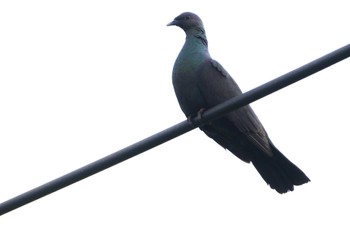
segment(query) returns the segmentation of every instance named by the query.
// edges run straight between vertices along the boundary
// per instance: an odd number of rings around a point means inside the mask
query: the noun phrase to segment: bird
[[[181,28],[185,32],[186,36],[185,42],[174,64],[172,74],[172,81],[174,89],[179,105],[186,117],[190,120],[197,115],[210,108],[236,96],[239,96],[242,92],[238,85],[220,63],[211,58],[208,49],[208,42],[202,20],[196,14],[189,12],[184,12],[175,18],[166,26],[176,26]],[[254,112],[251,106],[247,105],[231,112],[221,118],[215,120],[200,126],[199,127],[204,133],[218,144],[232,153],[244,162],[252,163],[265,182],[273,189],[281,194],[294,190],[294,186],[302,185],[310,181],[306,174],[282,154],[273,144],[263,126]]]

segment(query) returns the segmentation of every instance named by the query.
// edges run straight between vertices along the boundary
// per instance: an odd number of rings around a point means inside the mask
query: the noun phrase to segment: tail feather
[[[301,185],[310,181],[310,179],[295,165],[290,161],[271,143],[271,146],[273,150],[273,157],[264,157],[261,155],[256,158],[251,159],[253,164],[262,177],[270,187],[280,193],[285,193],[288,191],[294,191],[294,185]]]
[[[247,138],[247,135],[239,131],[236,126],[234,126],[226,120],[221,119],[220,122],[213,123],[212,125],[206,125],[199,128],[206,133],[206,134],[224,148],[227,149],[242,160],[248,163],[252,162],[255,167],[267,184],[273,189],[280,193],[285,193],[289,191],[293,191],[295,185],[301,185],[310,181],[308,177],[295,165],[284,156],[272,143],[267,136],[269,153],[259,148]]]

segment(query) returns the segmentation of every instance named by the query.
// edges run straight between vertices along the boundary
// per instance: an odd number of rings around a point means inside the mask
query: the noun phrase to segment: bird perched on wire
[[[186,41],[176,60],[173,68],[172,79],[175,92],[181,109],[188,118],[193,117],[204,110],[210,108],[242,93],[239,87],[224,68],[216,61],[212,59],[208,51],[208,43],[204,27],[202,21],[196,14],[189,12],[185,12],[176,17],[168,26],[177,26],[183,29],[186,34]],[[251,107],[248,105],[229,113],[225,116],[200,127],[201,130],[220,145],[231,152],[243,161],[248,163],[252,162],[255,167],[262,177],[270,187],[280,193],[285,193],[294,189],[294,185],[301,185],[311,180],[295,165],[284,156],[273,144],[269,138],[264,128],[255,114]]]

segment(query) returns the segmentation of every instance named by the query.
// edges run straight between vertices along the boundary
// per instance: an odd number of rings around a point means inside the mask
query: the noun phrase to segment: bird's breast
[[[180,53],[180,54],[175,63],[173,71],[172,80],[175,92],[180,106],[186,116],[195,116],[200,109],[206,108],[206,104],[198,85],[199,81],[199,76],[198,70],[203,62],[203,56],[199,55],[199,53],[190,53],[185,54]]]

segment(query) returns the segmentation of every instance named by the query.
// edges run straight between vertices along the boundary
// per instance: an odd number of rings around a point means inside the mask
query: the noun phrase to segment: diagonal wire
[[[347,58],[350,57],[350,44],[347,45],[294,70],[271,81],[253,89],[239,96],[233,98],[208,110],[203,114],[201,120],[197,117],[193,119],[193,124],[186,121],[181,122],[167,129],[153,135],[129,146],[105,157],[80,168],[26,192],[4,202],[0,204],[0,216],[29,203],[88,177],[119,163],[159,145],[194,129],[200,125],[223,116],[233,110],[239,108],[257,100],[285,87]]]

